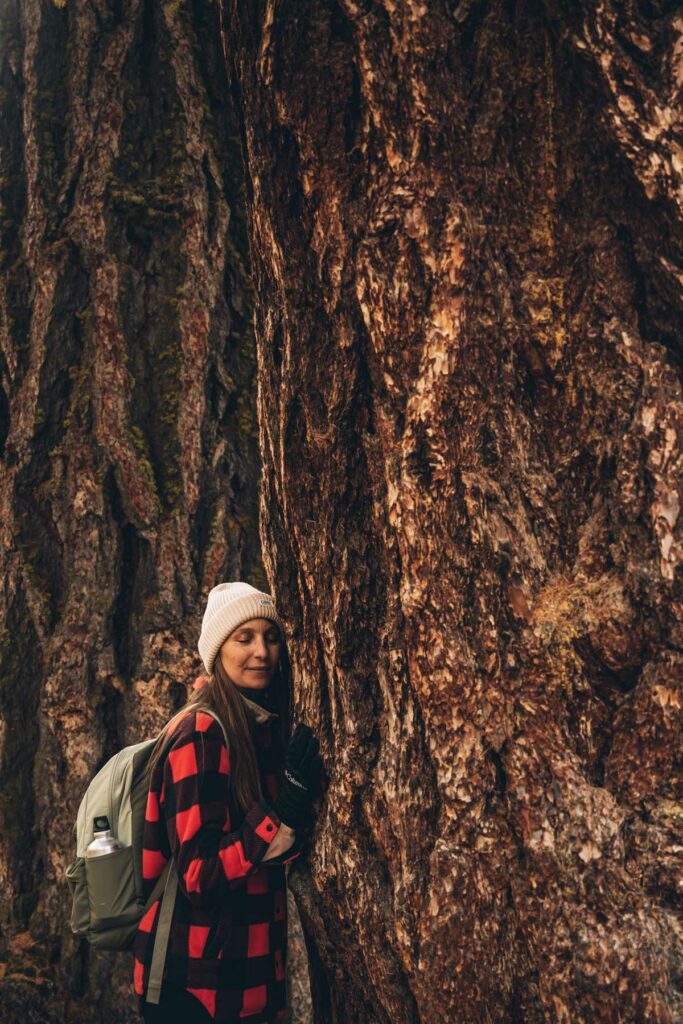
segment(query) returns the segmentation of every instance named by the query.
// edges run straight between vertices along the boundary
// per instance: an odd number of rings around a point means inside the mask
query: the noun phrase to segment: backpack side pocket
[[[72,908],[70,922],[71,930],[76,934],[87,934],[90,924],[90,910],[84,857],[77,857],[68,867],[65,874],[72,896]]]
[[[125,846],[98,857],[86,858],[85,867],[91,927],[94,931],[116,927],[136,922],[140,916],[140,910],[136,897],[132,847]]]

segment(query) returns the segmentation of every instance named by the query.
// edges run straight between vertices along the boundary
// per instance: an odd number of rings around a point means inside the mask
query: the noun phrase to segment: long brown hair
[[[211,674],[205,677],[205,681],[170,719],[163,728],[146,766],[149,775],[170,744],[172,732],[186,714],[209,708],[218,715],[225,728],[229,744],[231,791],[238,806],[246,813],[253,803],[263,798],[253,738],[251,717],[241,695],[223,667],[219,652],[216,656]],[[283,637],[279,661],[268,689],[274,709],[279,714],[279,726],[283,751],[288,741],[290,732],[289,713],[290,665]]]

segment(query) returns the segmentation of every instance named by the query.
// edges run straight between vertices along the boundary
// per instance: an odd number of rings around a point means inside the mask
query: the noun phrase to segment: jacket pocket
[[[202,955],[203,960],[217,959],[220,957],[224,942],[225,930],[225,921],[222,916],[211,926]]]

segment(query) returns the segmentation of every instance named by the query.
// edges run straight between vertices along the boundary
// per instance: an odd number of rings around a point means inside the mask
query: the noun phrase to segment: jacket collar
[[[269,711],[240,693],[246,707],[247,711],[258,724],[267,724],[279,717],[277,713]]]
[[[248,698],[238,688],[238,691],[244,702],[247,712],[254,720],[258,724],[266,724],[280,717],[276,712],[272,712],[261,706]],[[195,690],[201,687],[206,681],[206,677],[200,675],[194,682],[193,687]]]

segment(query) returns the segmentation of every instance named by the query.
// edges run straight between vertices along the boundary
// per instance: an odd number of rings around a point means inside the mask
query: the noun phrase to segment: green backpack
[[[158,1003],[163,970],[177,888],[177,878],[173,856],[169,860],[148,899],[143,899],[142,854],[143,833],[149,780],[145,770],[158,736],[124,748],[107,761],[91,781],[81,801],[73,831],[76,842],[76,856],[65,872],[72,898],[70,925],[74,933],[85,937],[94,948],[104,950],[128,950],[131,946],[140,920],[158,898],[162,898],[148,985],[147,1001]],[[85,853],[94,835],[94,818],[107,815],[112,833],[124,846],[102,856],[86,858]],[[203,705],[201,710],[218,720],[228,743],[222,722],[214,712]]]

